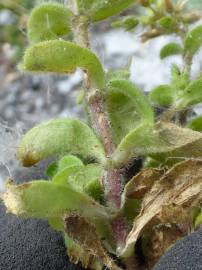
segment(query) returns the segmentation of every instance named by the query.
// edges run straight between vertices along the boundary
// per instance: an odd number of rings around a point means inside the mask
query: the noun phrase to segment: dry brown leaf
[[[87,252],[87,254],[91,255],[100,259],[103,264],[104,265],[106,265],[109,269],[118,270],[122,270],[116,264],[109,256],[103,246],[100,239],[97,234],[96,229],[96,228],[82,217],[75,215],[69,215],[71,216],[66,216],[64,220],[65,226],[65,230],[68,235]]]
[[[141,199],[151,188],[155,181],[161,177],[163,175],[164,171],[164,170],[155,169],[151,168],[146,168],[141,171],[130,180],[127,184],[124,189],[124,196],[127,198]]]
[[[185,236],[186,235],[177,225],[173,224],[161,224],[163,225],[154,226],[150,232],[149,238],[147,242],[148,244],[146,247],[146,255],[149,268],[152,268],[154,265],[160,258],[165,252],[165,251],[173,245],[179,239]]]
[[[151,189],[145,196],[142,203],[140,214],[135,218],[133,227],[127,238],[125,247],[121,253],[121,257],[128,257],[133,251],[134,245],[139,237],[147,227],[151,225],[166,222],[178,222],[182,223],[185,222],[189,223],[191,221],[190,216],[192,207],[197,206],[202,199],[202,161],[194,160],[187,160],[176,165],[168,171],[157,181],[156,181]]]

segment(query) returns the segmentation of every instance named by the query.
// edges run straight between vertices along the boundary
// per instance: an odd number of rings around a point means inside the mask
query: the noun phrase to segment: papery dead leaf
[[[156,226],[151,230],[148,241],[147,240],[146,253],[147,261],[149,265],[149,268],[152,268],[154,265],[160,258],[165,252],[165,251],[173,245],[179,239],[185,236],[185,234],[177,225],[173,224],[169,224],[165,225],[166,224],[162,224],[157,226]]]
[[[196,160],[187,160],[176,165],[168,171],[158,180],[154,184],[150,191],[145,196],[142,203],[140,214],[135,218],[133,227],[126,240],[126,245],[119,256],[126,257],[130,256],[133,251],[134,246],[137,240],[147,227],[156,224],[166,222],[182,222],[191,223],[191,211],[194,206],[197,206],[202,199],[202,161]]]
[[[151,188],[155,181],[161,177],[163,175],[164,171],[164,170],[150,168],[146,168],[141,171],[130,180],[127,184],[124,189],[124,195],[126,198],[130,198],[141,199]]]
[[[108,267],[109,269],[118,270],[122,270],[116,264],[109,256],[106,251],[100,239],[97,234],[96,229],[96,228],[85,219],[79,216],[75,215],[70,215],[65,217],[64,221],[65,225],[65,230],[70,237],[75,241],[75,243],[79,244],[87,254],[91,255],[100,259],[102,263]]]

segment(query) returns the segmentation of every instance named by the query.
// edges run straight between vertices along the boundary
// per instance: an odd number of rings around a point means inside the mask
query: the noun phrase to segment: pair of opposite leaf
[[[98,1],[86,0],[75,0],[76,9],[78,14],[73,14],[73,12],[65,6],[61,4],[55,3],[45,3],[34,8],[29,18],[28,25],[28,37],[30,42],[34,43],[47,40],[51,40],[66,36],[72,31],[72,21],[75,17],[80,15],[85,16],[92,22],[100,21],[120,12],[135,2],[134,0],[110,0],[104,1],[96,0]]]
[[[186,70],[181,73],[177,66],[173,66],[172,71],[172,80],[170,85],[161,85],[155,88],[149,93],[149,97],[152,103],[156,105],[156,106],[165,107],[171,107],[176,110],[180,110],[185,109],[190,106],[192,106],[202,102],[202,78],[200,77],[192,81],[190,79],[187,71]]]
[[[178,54],[185,55],[187,55],[191,57],[199,50],[202,45],[202,25],[200,25],[196,27],[189,32],[187,34],[184,40],[184,46],[182,47],[177,43],[172,42],[167,44],[161,49],[160,54],[161,59],[163,59],[170,56]]]

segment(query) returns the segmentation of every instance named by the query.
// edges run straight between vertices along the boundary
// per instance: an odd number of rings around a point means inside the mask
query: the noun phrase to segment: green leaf
[[[169,158],[193,158],[202,157],[202,134],[191,130],[190,129],[177,127],[176,125],[169,123],[157,123],[155,127],[147,125],[143,125],[137,128],[132,131],[121,141],[116,150],[112,158],[114,166],[119,167],[129,163],[129,161],[134,158],[140,156],[150,155],[156,159],[161,161],[165,160]]]
[[[19,66],[23,71],[38,72],[71,73],[79,67],[88,72],[89,78],[94,86],[100,89],[104,88],[104,72],[101,64],[96,55],[89,50],[81,47],[71,42],[60,40],[53,40],[49,41],[45,41],[34,45],[26,50],[23,60],[23,63]]]
[[[82,193],[78,192],[67,186],[57,185],[47,181],[43,180],[30,181],[32,182],[19,185],[8,184],[7,187],[6,193],[4,193],[3,198],[5,204],[9,212],[19,216],[38,218],[44,218],[61,217],[69,212],[75,211],[78,214],[91,220],[97,219],[107,219],[108,215],[103,206],[100,205],[93,200],[88,196]]]
[[[79,188],[80,190],[85,192],[90,196],[99,201],[103,200],[103,189],[101,183],[102,171],[103,171],[102,167],[98,164],[89,164],[84,167],[80,168],[75,174],[76,175],[70,175],[68,178],[68,184],[70,184],[75,187]]]
[[[59,172],[69,167],[76,166],[83,166],[83,162],[77,157],[72,155],[68,155],[63,157],[59,160],[58,165],[58,169],[57,171]]]
[[[191,106],[202,102],[202,78],[199,78],[199,79],[192,81],[182,93],[181,91],[181,95],[179,95],[176,107],[180,109],[185,108],[189,106]]]
[[[47,168],[46,171],[46,175],[50,178],[51,178],[56,174],[58,169],[58,165],[57,162],[55,162],[51,163]]]
[[[171,69],[171,83],[172,87],[176,90],[176,94],[178,92],[180,92],[186,88],[190,82],[190,75],[188,70],[186,68],[182,73],[180,70],[178,66],[174,64]]]
[[[61,184],[70,186],[75,190],[80,192],[84,192],[98,201],[101,201],[103,198],[103,189],[101,184],[102,168],[99,164],[89,164],[85,166],[78,165],[74,165],[67,167],[61,171],[60,171],[53,177],[52,181],[56,184]]]
[[[112,27],[117,28],[123,28],[127,31],[131,31],[132,30],[137,26],[139,22],[137,18],[133,16],[127,16],[117,21],[115,21],[112,23]]]
[[[107,18],[120,13],[131,5],[135,3],[135,0],[109,0],[105,1],[95,0],[96,1],[90,0],[76,0],[77,2],[77,7],[79,8],[80,12],[85,14],[90,17],[91,20],[95,22],[100,21]]]
[[[200,48],[202,45],[202,25],[199,25],[190,31],[187,35],[184,42],[185,46],[185,52],[191,54],[189,55],[194,55]]]
[[[183,49],[182,48],[179,44],[175,43],[169,43],[167,44],[161,49],[160,54],[160,58],[163,59],[170,56],[178,54],[182,54],[183,53]]]
[[[154,105],[161,106],[171,106],[173,103],[175,99],[175,96],[176,94],[174,90],[171,86],[167,85],[162,85],[158,86],[152,90],[151,91],[149,94],[149,98]]]
[[[166,29],[171,30],[175,27],[175,23],[172,17],[168,16],[163,16],[165,17],[162,17],[159,21],[160,26]]]
[[[70,22],[71,20],[72,15],[73,15],[71,11],[63,5],[62,4],[54,3],[43,3],[32,10],[31,14],[28,21],[28,37],[30,42],[32,43],[36,43],[41,41],[58,39],[59,38],[63,36],[68,34],[71,30]]]
[[[24,135],[17,149],[17,158],[21,161],[24,166],[31,166],[35,164],[41,160],[54,156],[61,156],[68,153],[74,154],[79,156],[84,159],[95,159],[100,162],[104,162],[104,151],[103,147],[98,139],[91,129],[87,125],[76,119],[55,119],[39,125],[33,128]]]
[[[55,218],[49,218],[48,221],[50,227],[57,231],[59,231],[63,232],[64,230],[64,226],[62,218],[57,217]]]
[[[200,227],[198,226],[202,225],[202,211],[201,211],[196,218],[194,224],[195,228]]]
[[[188,123],[187,127],[195,131],[202,132],[202,116],[198,116],[200,117],[197,117],[192,120]]]
[[[146,122],[152,124],[154,120],[154,116],[153,111],[145,95],[130,82],[126,80],[112,80],[108,85],[107,95],[106,96],[107,112],[108,112],[112,128],[114,140],[117,145],[124,136],[142,122]]]

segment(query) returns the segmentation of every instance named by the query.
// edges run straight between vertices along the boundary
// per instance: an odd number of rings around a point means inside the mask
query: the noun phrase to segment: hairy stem
[[[85,87],[85,94],[86,104],[88,105],[91,117],[92,125],[97,134],[100,138],[103,144],[106,154],[106,158],[110,158],[113,153],[115,149],[115,145],[113,144],[112,135],[110,124],[106,111],[105,106],[104,93],[103,89],[96,89],[92,87],[86,74]],[[105,192],[106,203],[116,211],[120,210],[121,204],[122,178],[120,170],[112,168],[107,168],[103,176],[103,180],[102,180]],[[75,21],[74,26],[76,33],[76,40],[79,45],[86,48],[90,48],[88,28],[88,21],[86,17],[81,17]],[[113,220],[112,225],[113,232],[114,236],[117,246],[121,246],[125,243],[125,239],[127,234],[127,228],[125,220],[122,216],[119,216]]]

